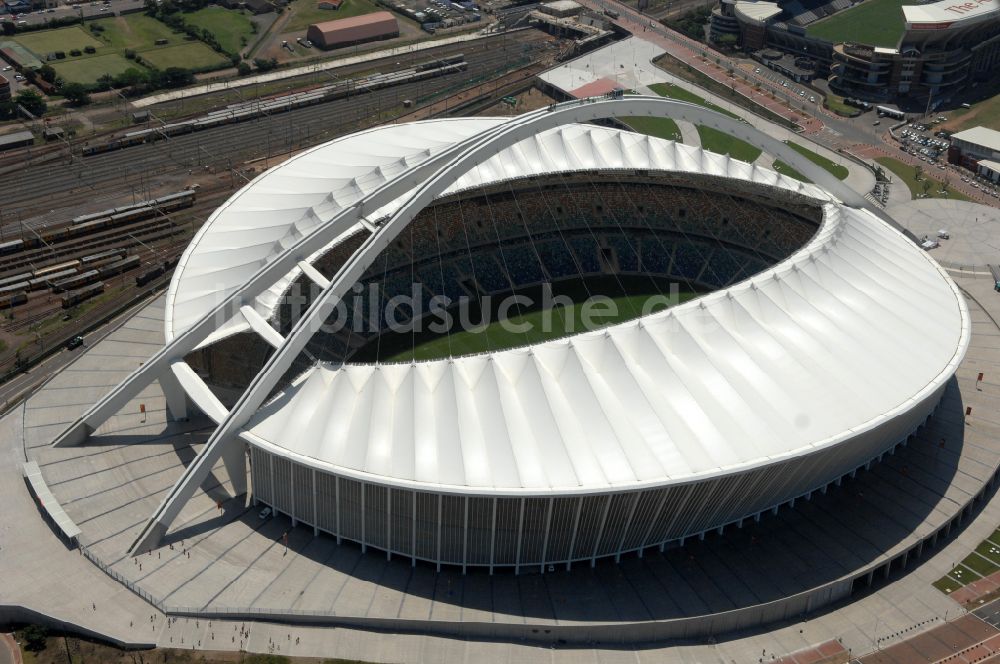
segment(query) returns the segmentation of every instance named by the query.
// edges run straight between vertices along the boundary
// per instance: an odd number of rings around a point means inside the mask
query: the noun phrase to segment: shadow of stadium
[[[953,377],[934,416],[903,447],[840,485],[764,516],[758,523],[748,519],[744,527],[689,540],[684,546],[624,555],[618,565],[611,559],[576,563],[568,572],[563,565],[543,574],[537,565],[523,567],[516,576],[512,569],[469,568],[464,576],[459,568],[445,568],[437,573],[434,566],[397,555],[391,560],[373,547],[363,554],[359,545],[346,542],[338,547],[324,534],[329,546],[317,546],[310,526],[292,527],[289,518],[280,516],[262,525],[254,510],[244,510],[238,517],[247,527],[273,539],[288,531],[291,551],[333,571],[407,594],[468,609],[535,619],[580,622],[605,622],[665,620],[716,613],[774,601],[859,574],[871,565],[885,563],[885,553],[900,547],[934,511],[956,514],[963,507],[944,497],[957,473],[965,444],[964,410],[958,383]],[[170,541],[203,533],[233,519],[236,509],[227,509],[220,515],[170,533]],[[213,494],[221,488],[212,477],[207,485]]]

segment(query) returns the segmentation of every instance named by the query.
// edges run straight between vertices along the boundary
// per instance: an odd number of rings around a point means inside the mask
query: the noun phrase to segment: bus
[[[901,111],[889,107],[883,106],[876,106],[877,114],[881,117],[887,116],[893,118],[901,120],[905,119],[905,114]]]

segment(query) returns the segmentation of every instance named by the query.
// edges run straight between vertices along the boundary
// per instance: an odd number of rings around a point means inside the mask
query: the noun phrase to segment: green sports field
[[[74,49],[82,50],[89,45],[97,49],[101,47],[102,43],[95,39],[82,27],[77,25],[53,30],[44,30],[18,35],[12,39],[31,51],[44,61],[46,54],[58,51],[68,52]]]
[[[218,6],[208,6],[194,12],[183,14],[185,23],[196,26],[212,33],[223,49],[231,53],[240,53],[245,46],[250,44],[254,38],[251,19],[242,12],[228,9]]]
[[[132,14],[121,17],[111,17],[91,22],[104,30],[97,37],[105,44],[117,50],[130,49],[138,51],[154,46],[155,42],[160,39],[165,39],[171,44],[183,41],[184,35],[172,31],[168,26],[153,18],[144,14]]]
[[[228,65],[228,58],[214,51],[202,42],[189,40],[154,18],[141,14],[132,14],[125,16],[103,18],[80,25],[50,30],[43,30],[16,36],[14,40],[44,61],[48,52],[63,51],[67,58],[49,62],[59,75],[67,81],[92,85],[104,74],[117,75],[131,68],[146,71],[146,66],[124,58],[125,50],[134,51],[148,66],[163,69],[174,67],[189,69],[208,69]],[[76,50],[83,51],[87,47],[93,47],[96,52],[72,56],[69,51]],[[234,16],[248,24],[249,19],[233,11]],[[155,45],[157,40],[167,40],[167,45]]]
[[[438,359],[453,356],[466,355],[529,345],[608,326],[635,318],[647,311],[651,313],[666,307],[656,295],[631,295],[546,310],[534,311],[511,316],[502,323],[498,322],[470,330],[456,332],[419,342],[414,347],[385,358],[384,362],[400,362]],[[695,294],[685,293],[682,300],[690,299]]]
[[[812,24],[807,29],[807,34],[811,37],[821,38],[835,43],[850,42],[883,47],[896,47],[904,31],[905,26],[901,9],[903,5],[913,4],[912,0],[866,0],[859,5]]]
[[[76,58],[53,62],[52,66],[60,77],[68,81],[86,84],[95,82],[102,76],[106,74],[113,76],[120,74],[131,68],[142,69],[142,67],[114,53],[84,58]]]
[[[221,54],[216,52],[201,42],[187,42],[174,45],[150,49],[141,53],[143,60],[162,70],[172,67],[191,69],[224,65],[228,62],[227,58]]]
[[[441,316],[433,312],[423,320],[424,324],[416,333],[404,331],[388,331],[358,351],[351,361],[366,362],[401,362],[437,359],[519,347],[590,331],[646,315],[689,300],[699,295],[684,285],[672,284],[666,279],[632,275],[604,276],[552,283],[551,300],[536,286],[519,289],[516,294],[525,299],[515,302],[506,300],[510,293],[469,300],[462,311],[457,306],[449,310],[451,325],[447,332],[440,328]]]

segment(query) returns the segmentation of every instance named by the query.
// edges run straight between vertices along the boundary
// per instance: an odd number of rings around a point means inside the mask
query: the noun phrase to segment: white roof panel
[[[392,365],[315,365],[259,411],[242,435],[254,443],[313,466],[346,475],[419,488],[482,492],[571,492],[682,482],[795,456],[850,438],[935,391],[953,374],[969,340],[968,314],[955,286],[927,253],[866,211],[844,207],[819,188],[697,148],[607,128],[570,125],[523,140],[460,177],[449,192],[505,178],[558,171],[603,168],[668,169],[720,175],[774,185],[813,197],[824,207],[824,224],[808,244],[785,261],[735,286],[636,321],[535,346],[440,361]],[[259,177],[212,216],[187,251],[170,289],[167,336],[192,323],[219,299],[212,287],[234,288],[270,256],[269,239],[309,232],[316,222],[315,208],[338,209],[431,153],[504,120],[473,118],[382,127],[312,149]],[[296,271],[253,304],[262,315],[269,315],[283,288]],[[272,215],[262,214],[269,194],[281,194]]]

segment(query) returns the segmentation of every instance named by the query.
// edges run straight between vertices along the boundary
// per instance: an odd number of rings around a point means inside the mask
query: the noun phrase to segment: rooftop
[[[543,3],[542,7],[559,12],[569,12],[576,11],[582,8],[581,5],[573,0],[553,0],[555,1]]]
[[[952,140],[961,140],[976,144],[993,150],[1000,151],[1000,131],[981,126],[977,126],[951,135]]]
[[[947,28],[952,23],[963,23],[976,22],[995,16],[1000,10],[1000,0],[975,0],[963,3],[956,3],[951,0],[941,0],[940,2],[902,7],[903,15],[908,27],[932,22],[933,26],[924,26],[916,29]]]
[[[747,19],[759,22],[764,22],[781,14],[782,10],[777,3],[762,1],[764,0],[754,1],[741,0],[736,3],[736,12]]]
[[[321,30],[328,30],[350,28],[380,23],[389,20],[395,21],[393,14],[387,11],[381,11],[352,17],[321,22],[313,24]]]

